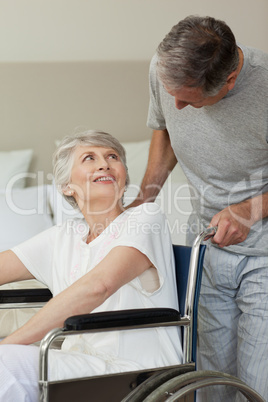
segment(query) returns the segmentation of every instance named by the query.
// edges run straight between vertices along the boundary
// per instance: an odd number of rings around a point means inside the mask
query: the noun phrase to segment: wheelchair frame
[[[63,328],[57,328],[49,332],[42,340],[40,346],[39,373],[40,402],[56,402],[60,400],[82,402],[87,401],[92,398],[98,402],[120,402],[147,402],[174,401],[190,395],[193,401],[193,393],[196,389],[213,384],[222,384],[235,387],[250,401],[264,402],[263,398],[239,379],[223,373],[203,371],[195,372],[195,363],[197,328],[197,308],[201,283],[202,269],[205,247],[201,244],[203,240],[213,236],[217,228],[208,228],[197,236],[191,249],[184,246],[174,246],[174,252],[176,267],[182,263],[185,265],[185,260],[189,262],[188,268],[183,272],[184,278],[177,277],[177,285],[179,293],[181,314],[173,309],[160,308],[97,313],[71,317],[66,320]],[[183,361],[181,365],[131,372],[90,377],[82,379],[66,380],[54,382],[48,381],[48,356],[49,348],[55,340],[64,336],[82,333],[125,330],[144,328],[160,327],[163,326],[181,326],[183,330]],[[0,309],[13,308],[23,308],[33,307],[38,308],[42,307],[52,296],[48,289],[27,289],[25,290],[0,290]],[[176,247],[180,247],[187,253],[183,255],[176,252]],[[79,384],[79,393],[75,390]],[[187,287],[185,291],[185,283],[187,283]]]
[[[190,260],[186,278],[183,279],[184,287],[187,282],[186,294],[184,295],[185,301],[180,309],[183,313],[183,317],[176,310],[170,309],[154,309],[128,310],[120,312],[112,312],[96,313],[80,316],[72,317],[66,320],[63,328],[58,328],[51,331],[43,338],[40,346],[39,375],[40,401],[43,402],[51,401],[51,389],[57,389],[57,398],[62,399],[66,395],[59,395],[59,389],[58,385],[67,387],[67,384],[80,382],[80,386],[86,380],[68,380],[60,382],[48,382],[48,354],[49,348],[53,341],[59,337],[81,333],[98,332],[117,330],[126,330],[167,326],[180,326],[184,328],[183,341],[183,364],[179,366],[179,370],[180,374],[195,370],[195,349],[193,352],[193,343],[196,344],[196,330],[197,306],[201,282],[202,265],[205,250],[205,246],[201,245],[203,240],[214,235],[216,230],[215,228],[209,228],[198,235],[192,247],[187,249]],[[126,381],[130,386],[127,391],[131,391],[130,387],[138,385],[142,376],[145,380],[160,374],[160,383],[165,378],[171,378],[175,375],[178,375],[178,367],[163,367],[157,369],[119,374],[107,375],[98,377],[86,378],[87,382],[95,382],[112,381],[113,383],[118,380],[121,388]],[[98,402],[106,401],[107,395],[102,396],[99,395]],[[117,396],[113,400],[109,391],[109,401],[118,401]],[[176,261],[176,246],[174,246],[174,252],[176,265],[181,262]],[[71,391],[69,388],[68,397]],[[181,279],[177,277],[177,282]]]

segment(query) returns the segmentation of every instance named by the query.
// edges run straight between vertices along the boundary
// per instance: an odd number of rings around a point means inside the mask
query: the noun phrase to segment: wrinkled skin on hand
[[[217,226],[217,232],[212,240],[212,243],[216,244],[220,247],[224,247],[237,244],[243,242],[247,237],[250,231],[251,227],[256,221],[253,215],[252,205],[250,201],[245,201],[238,204],[234,204],[224,209],[215,215],[212,219],[209,226]]]

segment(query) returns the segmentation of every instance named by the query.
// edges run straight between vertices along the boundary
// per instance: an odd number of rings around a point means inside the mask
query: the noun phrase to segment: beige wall
[[[149,62],[145,61],[117,62],[108,62],[16,63],[0,63],[0,76],[2,80],[0,95],[0,103],[1,117],[0,121],[1,139],[1,151],[29,148],[34,149],[34,159],[30,171],[44,170],[46,174],[51,172],[51,156],[55,148],[55,140],[72,133],[77,129],[100,129],[109,132],[122,141],[141,140],[150,137],[150,131],[146,126],[147,109],[149,100],[148,91],[148,72]]]
[[[231,27],[240,42],[260,48],[268,52],[268,0],[262,0],[202,0],[7,0],[0,0],[0,108],[1,112],[0,127],[0,150],[22,149],[30,147],[34,149],[34,160],[31,167],[31,171],[44,170],[46,174],[51,171],[51,155],[54,149],[54,140],[72,132],[76,127],[97,128],[110,132],[123,141],[139,140],[150,137],[150,130],[146,128],[146,119],[148,104],[148,69],[149,61],[159,43],[172,26],[187,15],[192,14],[211,15],[225,20]]]
[[[158,43],[174,24],[189,14],[209,15],[223,19],[231,26],[238,40],[246,44],[258,47],[268,51],[268,0],[262,0],[126,0],[0,0],[0,61],[70,61],[93,60],[131,60],[150,59]]]

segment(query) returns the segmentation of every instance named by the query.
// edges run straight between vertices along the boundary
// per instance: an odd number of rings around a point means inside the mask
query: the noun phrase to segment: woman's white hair
[[[74,197],[66,195],[63,192],[69,184],[71,176],[71,172],[74,160],[74,152],[77,147],[80,146],[105,147],[114,149],[118,154],[126,170],[127,175],[126,180],[126,187],[129,183],[129,177],[126,162],[126,154],[124,148],[116,138],[109,134],[101,131],[89,130],[84,132],[75,134],[74,136],[67,136],[62,139],[57,148],[53,156],[53,173],[57,189],[64,197],[75,209],[79,208],[77,203]]]

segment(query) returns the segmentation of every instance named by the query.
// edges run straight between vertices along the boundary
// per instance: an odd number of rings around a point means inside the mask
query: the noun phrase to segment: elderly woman
[[[172,247],[165,219],[156,204],[146,204],[125,210],[123,206],[123,195],[129,180],[124,149],[116,139],[107,133],[90,131],[80,135],[63,139],[54,156],[54,174],[57,187],[72,206],[80,209],[85,219],[66,221],[63,225],[53,227],[16,247],[0,254],[0,284],[34,278],[45,284],[51,291],[54,297],[25,325],[4,339],[0,345],[0,400],[25,401],[38,401],[38,347],[30,345],[40,340],[51,328],[60,327],[69,316],[94,312],[139,308],[162,307],[178,308],[176,295]],[[60,350],[51,350],[50,355],[50,379],[64,379],[177,364],[181,361],[180,339],[177,328],[159,328],[72,336],[65,339]]]

